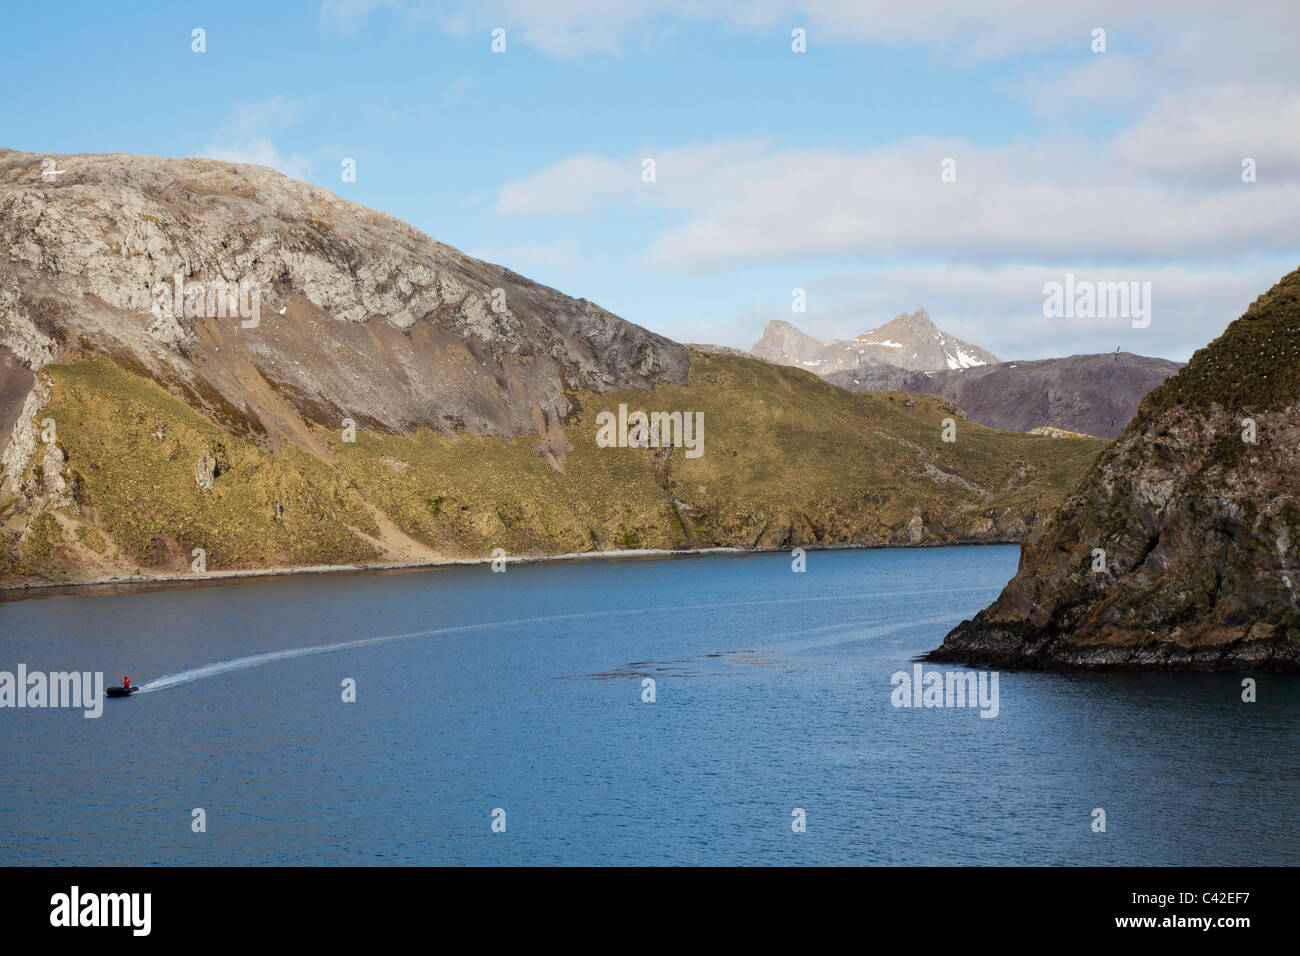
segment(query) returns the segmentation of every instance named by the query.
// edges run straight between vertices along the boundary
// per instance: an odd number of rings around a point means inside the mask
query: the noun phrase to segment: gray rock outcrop
[[[568,392],[580,386],[598,391],[686,381],[690,355],[683,346],[634,325],[583,299],[573,299],[499,266],[473,259],[395,219],[263,167],[199,159],[77,154],[56,157],[57,181],[42,179],[44,155],[0,150],[0,242],[7,254],[0,266],[0,357],[11,355],[29,372],[69,352],[109,353],[186,395],[199,395],[210,412],[244,432],[310,444],[303,421],[334,423],[348,415],[366,426],[402,431],[415,427],[506,437],[544,431],[573,412]]]
[[[1145,398],[1134,421],[1054,515],[1025,538],[1018,572],[993,604],[952,631],[930,658],[1006,667],[1094,667],[1300,670],[1300,565],[1294,547],[1300,540],[1300,273],[1291,272],[1179,372]]]

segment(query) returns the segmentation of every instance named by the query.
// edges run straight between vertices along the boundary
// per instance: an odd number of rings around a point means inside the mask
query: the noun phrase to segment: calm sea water
[[[999,675],[999,716],[982,720],[977,709],[904,709],[891,705],[891,677],[995,596],[1016,567],[1014,547],[811,553],[806,574],[792,574],[789,556],[731,556],[514,567],[256,580],[149,592],[55,597],[0,605],[0,670],[103,670],[112,681],[127,673],[149,692],[107,703],[98,721],[64,710],[0,710],[0,864],[553,864],[1296,864],[1300,773],[1300,681],[1260,674],[1258,703],[1240,701],[1240,675]],[[207,832],[191,832],[191,810],[206,811]],[[1106,833],[1091,831],[1094,807],[1107,812]],[[356,680],[357,702],[341,701],[344,679]],[[792,832],[793,809],[806,811],[807,832]],[[656,701],[642,701],[644,677],[655,679]],[[491,831],[496,808],[505,810],[506,833]],[[245,658],[235,669],[207,666]]]

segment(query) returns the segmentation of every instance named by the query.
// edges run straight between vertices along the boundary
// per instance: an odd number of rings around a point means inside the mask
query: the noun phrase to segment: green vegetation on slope
[[[482,554],[499,545],[512,553],[623,547],[773,547],[821,543],[899,543],[906,540],[906,524],[920,507],[927,526],[948,527],[953,538],[971,536],[993,510],[1052,508],[1106,443],[1092,439],[1052,439],[994,431],[959,421],[957,442],[941,442],[944,402],[931,396],[849,393],[801,371],[727,355],[696,354],[688,386],[662,385],[653,393],[634,390],[573,396],[583,411],[565,427],[570,445],[561,475],[539,453],[536,435],[509,441],[419,433],[411,437],[360,433],[354,446],[328,435],[338,468],[409,535],[438,548]],[[617,411],[620,402],[635,410],[704,412],[704,455],[689,460],[679,448],[657,467],[651,450],[596,446],[596,414]],[[925,461],[938,470],[926,478]]]
[[[1283,277],[1272,289],[1257,298],[1238,321],[1231,324],[1221,336],[1194,354],[1186,367],[1148,394],[1130,428],[1135,429],[1157,418],[1175,404],[1205,410],[1215,403],[1227,409],[1245,408],[1278,409],[1295,401],[1300,392],[1300,269]]]
[[[357,493],[341,485],[326,464],[291,445],[278,457],[248,439],[226,432],[148,379],[137,377],[102,358],[43,370],[54,381],[51,402],[41,415],[56,420],[59,440],[78,488],[81,508],[94,515],[111,540],[140,567],[178,569],[190,564],[192,548],[204,548],[209,569],[364,561],[377,553],[353,532],[353,526],[375,534],[375,523]],[[218,474],[212,491],[201,490],[195,480],[196,465],[205,454],[216,460]]]
[[[954,416],[952,406],[934,396],[847,392],[808,373],[736,356],[696,353],[688,386],[662,385],[654,392],[573,393],[576,410],[564,427],[564,442],[553,435],[545,442],[562,450],[563,472],[549,461],[538,434],[508,440],[420,431],[406,436],[358,431],[355,442],[343,442],[339,431],[314,425],[334,456],[332,466],[292,444],[273,454],[254,434],[226,431],[154,383],[101,358],[43,370],[54,382],[51,403],[41,414],[55,419],[84,513],[137,566],[178,570],[188,565],[191,548],[205,548],[209,570],[377,561],[381,556],[370,540],[387,537],[374,516],[378,512],[423,546],[448,556],[485,556],[498,546],[515,555],[618,548],[747,547],[906,543],[917,540],[917,519],[925,526],[924,542],[1009,539],[1026,520],[1054,509],[1107,443],[1093,439],[1058,439],[995,431],[958,420],[956,442],[941,441],[942,420]],[[690,460],[679,447],[666,457],[649,449],[597,447],[596,414],[616,411],[621,402],[631,410],[704,412],[704,455]],[[218,463],[212,491],[196,484],[195,466],[206,454]]]

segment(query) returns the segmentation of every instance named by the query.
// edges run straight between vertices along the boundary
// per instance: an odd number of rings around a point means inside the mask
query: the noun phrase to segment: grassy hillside
[[[1187,366],[1150,393],[1142,403],[1132,428],[1136,430],[1177,404],[1204,411],[1215,404],[1229,410],[1240,408],[1280,409],[1294,402],[1300,393],[1300,269],[1285,275],[1272,289],[1257,298],[1238,321],[1232,323],[1221,336],[1194,354]]]
[[[731,355],[693,354],[689,384],[600,394],[580,390],[569,396],[577,408],[559,434],[502,439],[418,431],[405,435],[359,431],[355,443],[343,443],[337,423],[312,425],[334,459],[331,463],[290,443],[273,450],[260,434],[225,430],[162,387],[101,357],[41,370],[52,382],[50,403],[38,418],[54,418],[76,501],[40,519],[0,512],[8,530],[26,529],[0,556],[0,574],[10,581],[57,577],[95,564],[123,573],[185,570],[193,548],[205,548],[209,570],[393,561],[397,556],[486,556],[497,546],[516,556],[615,548],[756,547],[1010,539],[1023,522],[1054,509],[1107,443],[997,432],[958,419],[956,442],[941,442],[941,421],[955,415],[952,406],[933,396],[842,391],[805,372]],[[623,402],[634,410],[704,412],[704,456],[688,460],[680,447],[664,458],[647,449],[596,447],[596,415]],[[217,462],[213,489],[205,492],[195,481],[195,465],[206,455]]]

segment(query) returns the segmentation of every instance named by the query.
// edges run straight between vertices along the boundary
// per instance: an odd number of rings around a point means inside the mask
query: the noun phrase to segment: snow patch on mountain
[[[762,337],[751,349],[751,354],[768,361],[805,368],[823,376],[860,367],[889,364],[911,371],[930,371],[964,369],[998,363],[998,358],[988,351],[960,340],[937,328],[923,308],[913,313],[899,315],[887,323],[848,340],[832,339],[816,340],[790,323],[782,321],[769,322]]]

